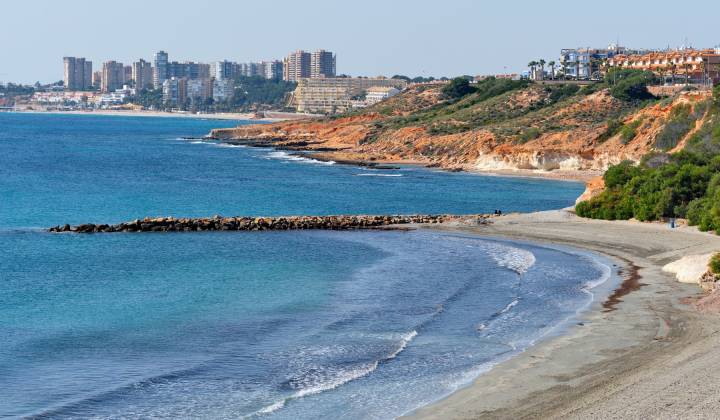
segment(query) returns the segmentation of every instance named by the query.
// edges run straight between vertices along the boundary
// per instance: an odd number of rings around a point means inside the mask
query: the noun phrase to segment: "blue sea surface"
[[[230,232],[84,235],[46,233],[43,228],[63,223],[116,222],[151,216],[431,213],[472,213],[546,210],[570,206],[584,187],[576,183],[440,172],[411,166],[395,170],[373,170],[298,158],[279,151],[240,147],[183,138],[204,136],[211,128],[246,123],[195,119],[0,113],[0,338],[0,417],[103,418],[392,418],[444,397],[503,359],[512,356],[563,325],[593,300],[592,287],[608,277],[608,264],[590,255],[564,249],[431,231],[285,232]]]

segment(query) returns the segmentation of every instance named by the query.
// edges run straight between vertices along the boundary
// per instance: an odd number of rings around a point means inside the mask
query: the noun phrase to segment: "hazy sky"
[[[117,1],[91,0],[1,0],[0,9],[3,36],[0,40],[0,81],[30,82],[48,82],[62,79],[62,57],[66,55],[90,58],[96,71],[103,61],[114,59],[128,64],[139,58],[150,59],[159,48],[168,51],[172,60],[216,61],[222,59],[237,61],[256,61],[280,58],[295,49],[311,50],[321,48],[337,52],[337,72],[355,75],[391,75],[395,74],[445,76],[522,71],[532,59],[556,59],[561,48],[584,46],[604,46],[619,38],[623,45],[648,48],[677,47],[686,41],[697,47],[712,47],[720,43],[717,20],[720,15],[720,0],[684,2],[630,0],[574,1],[366,0],[239,1],[223,0],[127,0]]]

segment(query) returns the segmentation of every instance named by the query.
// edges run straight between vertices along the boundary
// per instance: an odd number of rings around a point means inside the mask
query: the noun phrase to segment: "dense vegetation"
[[[35,90],[33,86],[24,85],[11,83],[3,84],[0,83],[0,93],[6,96],[12,96],[29,95],[33,94]]]
[[[29,96],[33,94],[36,89],[32,86],[10,83],[4,84],[0,83],[0,106],[12,106],[15,102],[16,98]]]
[[[664,130],[658,137],[658,148],[666,148],[676,144],[679,136],[685,136],[689,131],[688,121],[704,118],[703,127],[690,137],[684,150],[673,154],[656,153],[645,157],[638,167],[627,161],[610,168],[604,175],[606,190],[593,199],[577,204],[576,209],[579,216],[612,220],[635,218],[642,221],[658,220],[671,217],[687,218],[691,225],[696,225],[702,230],[720,230],[720,87],[716,87],[712,100],[698,104],[693,109],[689,106],[679,106],[671,115]]]
[[[278,80],[269,80],[259,76],[241,77],[235,80],[234,96],[224,101],[216,102],[210,98],[201,102],[189,97],[179,108],[194,112],[217,112],[252,111],[262,109],[271,109],[282,108],[286,105],[287,95],[295,89],[297,83]],[[162,89],[142,89],[132,101],[146,108],[163,110],[170,107],[163,102],[163,96]]]
[[[395,75],[391,79],[397,79],[404,80],[408,82],[417,83],[426,83],[436,81],[445,81],[450,80],[446,77],[442,77],[437,79],[434,77],[424,77],[420,76],[412,78],[404,75]]]
[[[443,87],[442,92],[447,98],[453,99],[457,99],[476,91],[475,87],[470,86],[469,80],[465,78],[459,77],[450,81],[447,85]]]
[[[417,125],[429,126],[432,133],[439,134],[465,131],[488,123],[495,118],[483,118],[487,113],[477,111],[485,102],[509,92],[528,86],[529,81],[516,81],[505,79],[488,78],[473,85],[469,84],[466,78],[456,78],[443,88],[442,93],[446,99],[435,105],[406,116],[393,117],[378,123],[377,129],[393,129]],[[500,107],[492,106],[498,112],[505,112]]]
[[[653,72],[628,69],[620,69],[612,68],[606,75],[602,86],[596,87],[609,87],[611,95],[616,98],[627,102],[636,101],[643,101],[655,99],[653,95],[648,91],[647,86],[657,82],[657,78]]]
[[[655,140],[655,146],[660,149],[665,150],[669,150],[675,147],[681,139],[685,137],[691,130],[695,126],[696,120],[702,116],[692,112],[692,107],[688,104],[681,104],[672,109],[671,113],[664,127]]]
[[[147,109],[152,109],[159,110],[164,109],[165,105],[163,101],[163,93],[161,88],[157,89],[143,89],[138,92],[134,98],[133,102],[142,106]]]
[[[243,76],[235,79],[235,92],[233,97],[225,103],[217,104],[216,108],[221,108],[224,110],[236,110],[245,111],[261,109],[282,108],[286,105],[287,97],[297,86],[296,82],[291,82],[280,80],[273,80],[258,76],[248,77]]]
[[[449,135],[482,129],[492,133],[497,140],[505,142],[526,143],[547,134],[565,132],[581,129],[589,132],[598,127],[605,127],[612,119],[618,123],[603,141],[622,131],[625,143],[633,139],[642,122],[630,124],[625,128],[622,122],[627,115],[649,104],[644,94],[637,94],[638,99],[628,100],[615,100],[613,104],[601,103],[591,107],[579,104],[589,95],[603,89],[611,90],[611,83],[620,84],[617,80],[629,80],[620,91],[626,89],[637,93],[638,89],[632,87],[636,81],[647,82],[644,73],[629,71],[618,75],[613,81],[586,85],[571,83],[541,84],[526,80],[514,80],[491,77],[471,84],[466,77],[455,78],[443,87],[427,87],[437,93],[433,95],[418,94],[421,87],[413,87],[411,94],[403,94],[372,107],[344,115],[359,115],[371,112],[380,114],[386,117],[374,123],[373,130],[366,141],[372,142],[399,129],[410,127],[421,127],[431,135]],[[425,100],[430,98],[436,98],[434,102]]]

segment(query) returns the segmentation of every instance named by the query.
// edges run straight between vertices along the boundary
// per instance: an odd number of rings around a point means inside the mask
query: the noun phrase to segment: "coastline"
[[[285,149],[270,145],[264,147],[272,147],[293,152],[299,156],[308,157],[322,161],[332,161],[337,163],[361,166],[376,165],[406,165],[421,166],[427,169],[436,169],[448,172],[463,172],[480,175],[555,180],[577,182],[586,182],[603,174],[605,172],[590,170],[557,170],[553,171],[525,169],[482,169],[469,165],[461,165],[454,167],[444,167],[425,161],[409,159],[376,159],[370,160],[358,159],[340,151],[336,152],[312,152],[312,149],[297,149],[291,148]],[[235,141],[238,145],[243,143]]]
[[[503,216],[486,226],[440,226],[431,228],[479,235],[567,246],[598,253],[618,262],[624,282],[605,302],[595,301],[563,335],[548,338],[515,357],[499,364],[473,381],[468,387],[459,390],[442,400],[411,413],[408,418],[589,418],[706,417],[720,409],[716,396],[720,388],[714,371],[720,359],[715,350],[720,344],[720,338],[712,334],[719,330],[717,316],[699,313],[690,307],[680,303],[680,299],[701,293],[696,285],[681,284],[661,269],[663,265],[688,254],[699,254],[720,249],[720,238],[685,227],[671,230],[664,225],[634,222],[611,222],[583,219],[563,210]]]
[[[106,110],[82,111],[46,111],[25,110],[21,111],[11,111],[11,112],[19,113],[61,115],[88,115],[111,116],[140,117],[186,118],[204,119],[217,120],[250,120],[258,122],[276,122],[285,121],[285,119],[279,118],[256,118],[254,113],[225,113],[203,114],[181,113],[158,111],[145,111]]]
[[[217,138],[210,136],[208,139],[222,143],[251,147],[266,148],[287,152],[292,155],[320,161],[378,169],[396,169],[393,165],[406,165],[423,167],[429,170],[435,169],[446,172],[463,172],[479,175],[552,180],[585,183],[601,175],[604,172],[591,170],[558,170],[552,171],[524,169],[481,169],[468,165],[462,165],[455,167],[443,167],[426,161],[410,159],[359,159],[356,153],[350,154],[344,151],[331,151],[314,149],[304,142],[289,145],[285,145],[263,139],[252,140],[230,139]]]

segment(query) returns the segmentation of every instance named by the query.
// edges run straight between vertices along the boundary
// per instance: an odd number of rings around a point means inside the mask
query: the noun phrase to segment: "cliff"
[[[605,89],[593,92],[592,88],[560,85],[525,84],[518,86],[493,81],[494,85],[456,100],[445,99],[441,85],[413,86],[399,95],[367,109],[340,117],[275,123],[213,130],[209,136],[225,141],[244,142],[301,151],[313,151],[316,158],[340,161],[409,162],[449,169],[498,172],[512,171],[586,179],[599,175],[610,165],[626,160],[637,161],[649,152],[656,150],[668,150],[668,145],[658,145],[658,137],[672,118],[674,108],[686,106],[693,107],[707,98],[708,94],[687,91],[665,101],[652,101],[648,104],[628,103],[615,98]],[[670,148],[682,148],[684,141],[680,140]]]

